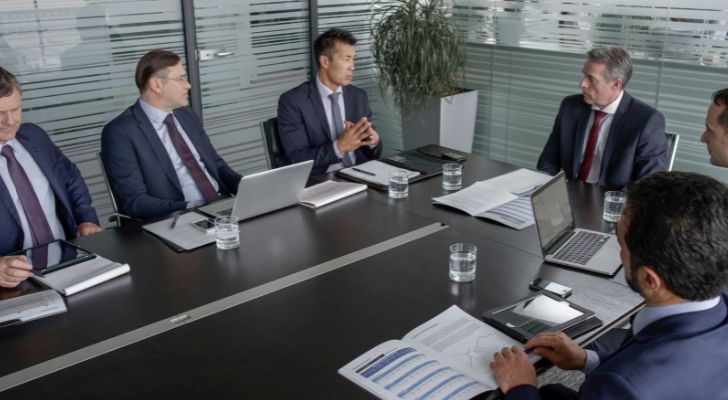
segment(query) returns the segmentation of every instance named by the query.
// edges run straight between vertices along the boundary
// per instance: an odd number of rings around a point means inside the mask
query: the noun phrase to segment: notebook
[[[606,275],[614,275],[621,265],[621,261],[619,255],[620,249],[615,235],[583,229],[576,228],[569,200],[564,172],[562,171],[545,184],[531,194],[531,202],[536,226],[544,258],[548,262],[586,270]]]
[[[213,217],[224,215],[236,215],[240,221],[286,207],[297,204],[303,192],[313,165],[313,159],[303,162],[244,176],[239,183],[237,196],[203,206],[197,210]]]

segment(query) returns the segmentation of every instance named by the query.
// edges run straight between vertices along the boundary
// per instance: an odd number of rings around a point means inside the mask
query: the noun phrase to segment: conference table
[[[606,323],[600,332],[623,321],[640,307],[641,298],[630,290],[619,277],[611,278],[543,263],[534,227],[520,231],[431,204],[431,197],[442,194],[440,177],[411,184],[409,198],[394,200],[373,188],[316,210],[294,206],[241,222],[241,247],[234,250],[217,250],[214,244],[188,252],[176,252],[134,223],[75,240],[80,246],[116,261],[130,263],[131,273],[66,298],[68,312],[0,330],[0,397],[11,398],[369,398],[373,396],[338,374],[337,369],[381,342],[397,338],[455,304],[476,318],[485,310],[529,296],[528,282],[539,276],[574,288],[570,300],[593,311]],[[578,226],[609,230],[601,221],[601,188],[570,181],[569,190]],[[448,245],[465,241],[478,245],[477,275],[473,283],[459,284],[448,280]],[[464,185],[515,170],[515,166],[470,155],[465,168]],[[579,339],[588,340],[595,335],[590,333]]]

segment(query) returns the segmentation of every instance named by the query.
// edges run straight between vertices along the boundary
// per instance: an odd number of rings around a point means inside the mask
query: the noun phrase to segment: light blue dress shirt
[[[690,302],[654,307],[645,307],[636,314],[632,322],[632,331],[635,336],[648,325],[658,320],[674,315],[707,310],[719,305],[720,297],[715,298],[703,301]],[[600,363],[599,354],[591,350],[586,350],[587,356],[587,361],[582,371],[587,374],[591,373]]]
[[[183,194],[188,207],[198,204],[206,203],[203,196],[174,146],[169,136],[168,130],[163,120],[169,115],[165,111],[158,109],[139,99],[140,106],[146,114],[168,154],[181,185]],[[211,183],[216,192],[219,192],[219,186],[217,182],[208,172],[198,152],[175,116],[174,119],[175,125],[194,156],[195,159],[207,178]]]
[[[0,150],[5,146],[9,146],[13,148],[14,154],[18,162],[25,171],[38,198],[41,207],[55,239],[65,239],[65,233],[62,225],[56,214],[56,199],[48,180],[39,167],[31,155],[17,139],[12,139],[4,144],[0,144]],[[0,156],[0,174],[14,204],[19,216],[24,237],[23,244],[23,249],[33,247],[33,241],[27,218],[8,170],[7,160],[4,156]]]

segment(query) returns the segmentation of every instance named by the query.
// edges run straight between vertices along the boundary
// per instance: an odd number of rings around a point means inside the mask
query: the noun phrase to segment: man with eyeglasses
[[[232,170],[214,149],[197,115],[188,107],[190,86],[179,56],[173,52],[157,49],[149,52],[142,57],[136,68],[135,80],[140,92],[139,100],[104,127],[102,134],[102,158],[111,187],[118,199],[121,212],[136,218],[145,219],[163,215],[214,201],[222,195],[235,194],[241,175]]]

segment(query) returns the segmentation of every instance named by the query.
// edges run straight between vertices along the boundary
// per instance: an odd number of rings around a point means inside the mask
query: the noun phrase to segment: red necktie
[[[215,200],[219,197],[217,193],[192,153],[189,147],[182,137],[180,133],[176,128],[172,114],[168,114],[163,123],[167,126],[170,139],[173,145],[196,185],[202,194],[206,202],[210,202]]]
[[[591,168],[597,141],[600,129],[600,121],[608,114],[601,111],[594,111],[594,120],[590,132],[579,174],[578,179],[582,181],[586,181]]]

